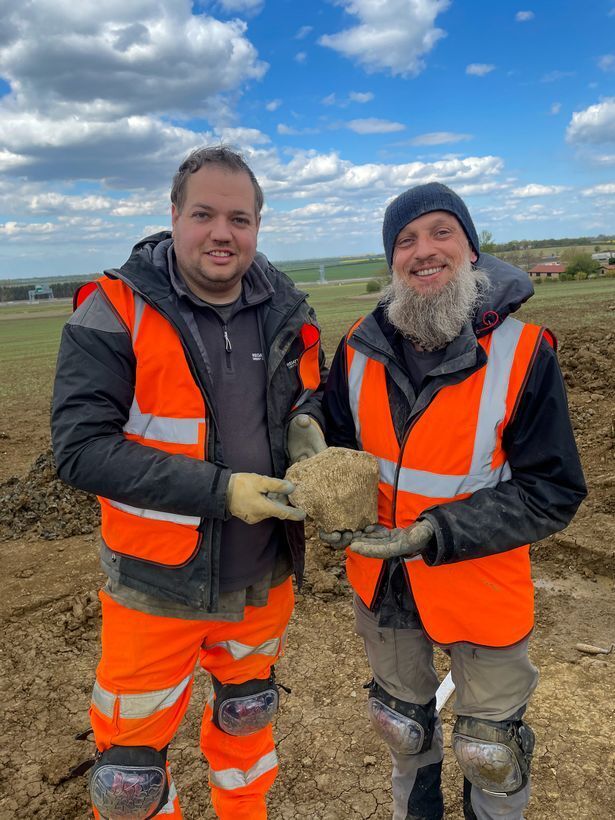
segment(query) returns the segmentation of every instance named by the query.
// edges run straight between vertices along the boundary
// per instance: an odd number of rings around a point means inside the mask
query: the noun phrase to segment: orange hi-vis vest
[[[498,328],[478,340],[488,357],[487,364],[459,383],[442,387],[424,411],[412,420],[400,445],[395,434],[387,392],[385,365],[347,344],[358,325],[351,329],[346,346],[350,406],[360,447],[378,457],[380,472],[378,507],[379,522],[389,528],[408,527],[428,508],[464,499],[483,488],[491,488],[512,477],[502,444],[503,432],[513,417],[544,330],[508,317]],[[485,557],[430,567],[420,556],[404,559],[406,573],[424,630],[434,642],[445,645],[463,641],[491,647],[507,647],[526,637],[533,628],[533,587],[530,570],[529,545]],[[373,605],[384,569],[384,561],[359,555],[348,549],[347,572],[351,585],[368,607]]]
[[[75,294],[74,307],[80,305],[97,288],[101,290],[130,334],[136,361],[134,398],[123,431],[125,437],[142,445],[201,460],[207,459],[208,411],[204,395],[192,374],[180,336],[168,320],[122,281],[104,276],[82,288]],[[171,567],[178,567],[188,562],[196,554],[201,542],[204,520],[199,517],[136,507],[111,499],[98,496],[101,507],[101,535],[108,548],[117,553]],[[299,406],[320,384],[319,352],[320,348],[320,333],[317,326],[306,324],[301,327],[301,336],[304,347],[297,369],[301,393],[294,407]]]

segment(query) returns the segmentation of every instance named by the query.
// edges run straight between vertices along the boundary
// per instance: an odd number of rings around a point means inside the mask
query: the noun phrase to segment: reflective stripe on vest
[[[115,706],[119,701],[119,717],[126,719],[144,719],[175,704],[183,695],[191,683],[193,676],[188,674],[178,685],[160,690],[142,693],[118,695],[102,687],[97,680],[94,685],[92,695],[92,705],[101,713],[110,718],[114,717]]]
[[[217,771],[210,768],[209,774],[209,778],[211,785],[226,790],[230,790],[239,789],[249,785],[262,775],[272,770],[278,766],[278,758],[275,750],[264,755],[252,766],[246,771],[236,768],[231,768]]]
[[[424,411],[415,418],[407,433],[402,454],[393,426],[388,398],[384,365],[347,346],[349,399],[360,446],[375,455],[380,465],[379,520],[386,526],[409,526],[426,508],[465,498],[475,492],[510,479],[511,471],[502,448],[503,430],[510,417],[541,337],[541,329],[509,318],[479,343],[487,353],[487,364],[461,382],[441,388]],[[523,638],[533,626],[533,596],[527,546],[496,555],[430,568],[422,559],[405,561],[416,604],[427,633],[438,643],[465,641],[492,646],[507,646]],[[384,562],[365,558],[349,550],[347,568],[351,584],[369,607],[372,603]],[[440,469],[426,470],[432,464]]]
[[[97,284],[129,331],[136,360],[135,390],[128,418],[123,429],[125,437],[141,444],[170,453],[201,459],[205,457],[207,426],[205,402],[190,370],[181,341],[166,319],[120,281],[103,277]],[[101,526],[103,539],[112,551],[164,565],[178,566],[190,559],[200,543],[201,517],[135,506],[112,499],[100,497],[102,520]]]
[[[406,492],[433,498],[449,498],[466,493],[472,493],[482,488],[493,487],[512,476],[508,462],[492,470],[492,466],[496,445],[497,424],[504,416],[509,379],[516,348],[524,324],[519,321],[510,317],[493,332],[474,442],[470,471],[463,475],[446,475],[401,467],[399,473],[398,488]],[[360,444],[359,398],[368,357],[355,350],[348,378],[350,406],[354,420],[358,443]],[[381,482],[394,485],[397,463],[379,457]]]

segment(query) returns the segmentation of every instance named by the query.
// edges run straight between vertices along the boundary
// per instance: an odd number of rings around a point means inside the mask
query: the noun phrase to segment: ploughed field
[[[55,477],[49,451],[48,415],[53,370],[60,330],[70,310],[67,303],[0,307],[0,549],[2,559],[0,703],[3,743],[0,752],[0,818],[82,818],[89,815],[85,777],[64,781],[69,769],[92,754],[93,742],[73,739],[88,726],[87,709],[98,653],[99,607],[96,593],[102,579],[97,562],[97,509],[89,497],[65,487]],[[579,642],[609,649],[615,637],[615,281],[543,284],[519,316],[549,326],[559,338],[561,361],[569,391],[571,413],[591,492],[569,529],[532,547],[537,597],[537,622],[531,655],[543,674],[527,716],[537,733],[533,797],[526,815],[528,820],[615,817],[615,744],[613,740],[615,654],[584,654],[574,647]],[[388,753],[370,731],[364,709],[368,672],[359,639],[353,634],[350,595],[339,557],[312,538],[309,544],[306,584],[298,595],[285,656],[278,665],[278,679],[293,690],[283,695],[275,727],[282,770],[269,799],[271,820],[302,818],[325,820],[390,819]],[[169,754],[186,819],[213,819],[206,786],[207,770],[198,750],[198,727],[209,684],[199,673],[191,707]],[[364,296],[365,284],[311,286],[327,353],[331,356],[343,331],[360,315],[369,311],[376,298]],[[444,771],[447,818],[461,818],[461,778],[450,750],[451,711],[446,707],[443,717],[449,741]],[[437,664],[444,675],[446,657],[437,651]]]

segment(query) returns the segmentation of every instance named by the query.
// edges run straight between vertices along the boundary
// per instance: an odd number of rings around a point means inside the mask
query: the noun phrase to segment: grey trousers
[[[528,640],[510,648],[494,649],[478,647],[471,644],[457,644],[444,648],[450,653],[452,677],[456,688],[455,713],[495,721],[505,720],[526,706],[538,680],[538,672],[528,658]],[[408,703],[427,704],[435,695],[439,682],[433,663],[433,645],[422,630],[383,628],[378,626],[378,619],[355,594],[354,603],[356,631],[363,638],[369,663],[375,680],[386,692]],[[442,724],[438,716],[430,750],[416,755],[403,755],[390,751],[393,763],[392,786],[394,805],[393,820],[407,820],[412,817],[407,808],[419,769],[441,761],[443,756]],[[490,795],[473,786],[470,794],[471,806],[477,820],[521,820],[530,795],[530,782],[524,789],[511,796]]]

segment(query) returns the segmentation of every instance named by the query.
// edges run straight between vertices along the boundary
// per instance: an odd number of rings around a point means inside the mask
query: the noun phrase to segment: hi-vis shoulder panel
[[[207,426],[207,412],[204,398],[191,373],[180,338],[169,322],[120,280],[103,277],[95,283],[130,334],[136,361],[135,391],[128,418],[124,426],[124,437],[148,447],[203,460],[206,456]],[[201,517],[176,514],[163,510],[136,507],[110,498],[99,497],[102,515],[101,530],[104,541],[110,549],[129,556],[170,566],[178,566],[190,559],[199,546]]]

